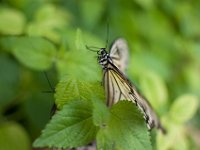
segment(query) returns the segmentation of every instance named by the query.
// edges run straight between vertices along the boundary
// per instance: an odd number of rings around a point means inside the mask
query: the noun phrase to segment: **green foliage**
[[[93,121],[94,125],[101,127],[103,127],[107,125],[110,118],[110,114],[109,110],[103,102],[99,100],[96,100],[92,99],[93,109]]]
[[[150,137],[147,131],[147,127],[142,116],[142,115],[136,106],[135,106],[130,102],[125,101],[121,101],[112,107],[110,111],[111,115],[109,121],[106,125],[101,127],[97,134],[97,148],[100,149],[109,150],[113,149],[118,149],[129,150],[127,149],[135,150],[139,149],[141,150],[152,149],[150,139]]]
[[[99,79],[100,72],[100,68],[98,68],[97,63],[94,63],[96,60],[92,53],[94,53],[95,52],[88,51],[85,47],[83,40],[82,33],[78,28],[77,31],[70,34],[71,33],[69,33],[70,39],[66,39],[69,43],[68,47],[68,51],[62,53],[62,48],[59,53],[59,58],[57,63],[57,67],[60,77],[61,78],[69,75],[70,76],[71,76],[78,79],[92,81],[92,80],[95,81]],[[71,34],[75,34],[72,36],[70,36]],[[67,70],[64,68],[68,68]],[[80,73],[81,71],[81,75],[80,77]]]
[[[23,33],[24,32],[25,22],[26,24],[25,19],[26,21],[24,14],[19,11],[9,8],[6,8],[0,7],[0,21],[1,19],[0,28],[0,33],[3,34],[18,35]]]
[[[96,26],[98,21],[100,18],[102,13],[103,13],[105,5],[105,0],[99,1],[98,1],[85,0],[80,2],[81,7],[80,12],[81,10],[81,15],[84,21],[85,26],[92,28],[96,28],[94,27]],[[88,8],[90,8],[90,11],[88,11]]]
[[[172,105],[169,112],[163,117],[163,121],[165,124],[168,130],[168,134],[165,136],[159,134],[157,138],[158,143],[157,144],[158,149],[164,150],[171,149],[181,149],[185,150],[189,149],[188,134],[185,128],[184,127],[184,123],[190,120],[194,115],[198,108],[199,104],[197,97],[193,96],[195,95],[188,94],[184,94],[176,99]],[[169,119],[170,121],[170,122],[168,121]]]
[[[13,101],[13,97],[15,97],[15,94],[18,89],[19,82],[20,76],[20,67],[10,58],[5,55],[1,55],[0,58],[0,72],[1,76],[0,85],[0,112],[4,110],[3,109]],[[14,74],[11,72],[15,72]],[[10,74],[10,76],[7,75]],[[6,87],[8,88],[5,88]],[[8,90],[9,89],[11,90]]]
[[[50,122],[43,131],[41,136],[34,142],[34,147],[56,147],[60,148],[75,147],[84,145],[96,138],[94,137],[97,131],[97,147],[100,149],[122,149],[126,150],[131,149],[151,149],[150,137],[147,131],[147,128],[141,113],[139,112],[138,108],[129,102],[123,101],[112,107],[110,113],[104,104],[97,100],[93,100],[93,108],[90,101],[84,100],[75,100],[71,101],[64,105],[62,110],[57,112]]]
[[[8,123],[1,124],[0,127],[0,149],[5,150],[26,150],[30,148],[30,143],[29,138],[26,132],[20,125],[13,122],[6,122]]]
[[[141,76],[140,82],[141,88],[146,97],[148,97],[149,100],[153,107],[157,110],[163,111],[163,107],[164,109],[167,103],[168,95],[168,94],[166,86],[162,78],[156,74],[152,72],[148,71],[142,78]]]
[[[37,147],[47,147],[45,146],[62,148],[71,147],[75,147],[87,144],[89,142],[94,138],[97,129],[92,123],[92,108],[91,104],[87,101],[81,100],[74,100],[76,101],[72,101],[66,105],[65,105],[61,111],[57,112],[50,122],[46,127],[41,136],[34,142],[34,146]]]
[[[39,37],[10,37],[8,38],[2,39],[4,45],[5,42],[5,46],[6,48],[8,44],[10,50],[17,59],[24,65],[31,68],[31,69],[42,70],[47,69],[51,67],[52,63],[55,59],[56,54],[56,50],[53,44],[49,42],[49,41]]]
[[[177,98],[171,107],[170,112],[169,110],[170,116],[173,120],[174,122],[179,123],[183,123],[187,121],[192,118],[197,110],[199,105],[198,98],[190,94],[186,94],[182,95],[183,96]]]
[[[47,4],[40,6],[40,7],[34,16],[34,18],[31,23],[28,24],[27,31],[26,31],[28,35],[33,36],[42,36],[47,38],[55,42],[59,42],[61,38],[61,36],[58,31],[61,30],[69,23],[70,19],[70,14],[66,11],[61,8],[57,9],[56,6],[55,6],[51,4]]]
[[[56,101],[55,101],[58,107],[58,108],[62,108],[62,106],[66,103],[71,100],[77,99],[81,99],[86,100],[94,98],[99,99],[104,99],[104,94],[103,89],[98,82],[88,82],[78,79],[71,77],[71,78],[67,76],[67,77],[62,79],[58,84],[56,88],[56,93],[55,95]],[[94,91],[95,88],[95,93]]]
[[[26,150],[31,149],[30,144],[38,137],[34,146],[76,147],[84,145],[95,140],[99,149],[152,149],[165,150],[177,150],[200,149],[198,141],[200,126],[199,114],[200,82],[199,74],[200,62],[200,43],[199,39],[200,33],[199,27],[200,23],[199,17],[200,7],[200,1],[193,1],[165,0],[161,1],[149,0],[122,0],[112,1],[100,0],[68,1],[64,0],[56,1],[26,0],[5,0],[0,2],[0,122],[0,149],[7,149]],[[167,130],[167,136],[158,132],[154,140],[149,141],[154,135],[148,133],[144,121],[135,106],[125,102],[121,102],[110,108],[105,107],[105,94],[101,85],[102,71],[97,61],[97,54],[86,49],[86,45],[101,48],[107,45],[107,49],[112,41],[118,37],[123,37],[128,41],[130,53],[128,76],[139,87],[141,92],[149,101],[158,114],[164,126]],[[54,101],[59,109],[50,121],[50,111]],[[47,71],[52,87],[50,88],[43,74],[43,70]],[[53,92],[55,86],[55,101],[52,93],[48,93],[49,89]],[[107,23],[110,27],[107,34]],[[39,136],[43,128],[43,134]]]

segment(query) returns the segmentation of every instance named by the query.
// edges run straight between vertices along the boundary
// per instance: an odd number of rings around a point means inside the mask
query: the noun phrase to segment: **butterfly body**
[[[105,48],[101,48],[98,52],[98,61],[100,65],[101,65],[103,69],[106,69],[108,64],[112,61],[109,54],[107,53]]]
[[[98,61],[101,66],[102,66],[103,70],[103,85],[105,89],[107,101],[107,104],[109,107],[116,103],[120,100],[127,100],[133,102],[140,110],[143,114],[143,116],[146,121],[148,129],[153,129],[151,128],[156,127],[159,129],[164,133],[165,131],[160,122],[156,114],[153,110],[150,104],[140,93],[137,89],[129,80],[126,76],[125,73],[127,67],[129,54],[128,52],[128,48],[127,44],[125,40],[120,38],[115,41],[114,42],[111,48],[109,53],[107,52],[105,48],[102,48],[97,52],[98,56]]]

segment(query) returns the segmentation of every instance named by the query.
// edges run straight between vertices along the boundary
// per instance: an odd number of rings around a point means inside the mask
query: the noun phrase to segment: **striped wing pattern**
[[[152,129],[154,127],[161,129],[161,131],[165,132],[162,126],[161,125],[159,120],[157,116],[153,110],[151,106],[145,98],[138,92],[136,88],[125,76],[117,67],[112,64],[109,64],[107,70],[104,71],[104,85],[106,93],[107,101],[107,105],[110,106],[111,106],[116,103],[120,100],[127,100],[132,102],[136,104],[136,105],[140,110],[143,114],[144,118],[146,121],[148,128],[148,129]]]

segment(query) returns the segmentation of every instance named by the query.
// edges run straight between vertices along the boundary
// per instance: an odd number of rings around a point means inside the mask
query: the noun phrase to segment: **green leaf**
[[[180,124],[184,123],[193,117],[197,110],[199,105],[198,98],[195,96],[191,94],[185,94],[177,98],[171,107],[170,111],[169,112],[170,117],[172,118],[175,123]]]
[[[64,106],[62,110],[57,112],[50,122],[43,131],[41,136],[33,143],[34,147],[52,147],[65,148],[76,147],[80,146],[85,145],[93,140],[95,137],[96,132],[97,128],[93,125],[92,114],[92,105],[88,102],[90,101],[78,100],[74,100],[76,101],[72,101]]]
[[[99,79],[100,77],[100,69],[102,69],[98,66],[97,62],[92,55],[90,56],[88,52],[88,54],[82,51],[69,51],[71,52],[66,52],[63,59],[58,60],[57,67],[61,78],[64,76],[68,75],[73,77],[78,78],[82,80],[95,81]]]
[[[111,114],[109,122],[106,125],[101,128],[97,134],[97,145],[98,149],[109,150],[123,149],[124,150],[151,150],[152,148],[149,133],[148,133],[146,124],[142,116],[142,115],[138,109],[133,103],[126,101],[120,101],[111,108]]]
[[[101,101],[97,99],[92,99],[93,109],[93,121],[95,125],[101,127],[105,126],[108,122],[110,117],[110,113],[109,110],[105,104],[106,103],[104,103]]]
[[[10,34],[15,35],[22,34],[25,26],[25,16],[23,14],[16,10],[7,8],[0,8],[0,21],[1,19],[0,28],[0,33],[6,34]]]
[[[6,48],[10,48],[15,57],[24,65],[32,69],[38,70],[42,70],[47,69],[51,67],[52,63],[55,59],[56,53],[56,49],[52,43],[45,39],[37,37],[9,37],[2,40],[5,42],[6,42],[7,40],[8,44],[5,43],[5,44]],[[8,46],[9,42],[12,45]]]
[[[27,150],[31,147],[29,138],[26,132],[23,127],[16,123],[12,122],[8,122],[0,125],[0,149],[3,150]]]
[[[160,76],[153,72],[147,71],[144,76],[143,75],[140,79],[140,82],[141,88],[145,96],[150,102],[155,109],[157,110],[161,109],[159,110],[161,111],[163,107],[167,107],[164,105],[166,105],[168,97],[167,87],[166,86],[163,79]]]
[[[157,144],[157,149],[162,150],[167,150],[171,149],[176,150],[180,149],[181,150],[188,150],[189,143],[188,142],[186,132],[187,132],[185,128],[181,125],[174,124],[173,122],[169,121],[171,119],[168,117],[166,117],[161,121],[165,123],[165,127],[167,127],[167,134],[165,134],[165,135],[160,132],[158,134],[156,138],[157,139],[156,146]]]
[[[56,99],[56,103],[59,109],[60,108],[63,106],[63,105],[71,100],[80,99],[86,100],[90,100],[95,98],[100,99],[105,99],[104,96],[104,92],[102,86],[97,82],[88,82],[84,81],[74,78],[66,76],[66,77],[61,80],[58,84],[56,88],[56,93],[55,95]],[[95,88],[95,92],[94,90]]]
[[[78,79],[91,81],[95,81],[99,79],[100,77],[101,68],[99,66],[96,58],[97,54],[86,49],[82,38],[82,33],[80,29],[77,29],[75,38],[74,36],[71,32],[67,35],[69,35],[66,40],[67,40],[68,51],[66,51],[63,55],[63,51],[59,51],[61,52],[61,55],[56,65],[57,65],[58,72],[61,78],[66,75],[74,77]],[[81,72],[81,76],[80,74]]]
[[[27,31],[28,35],[35,36],[42,36],[47,38],[57,43],[59,43],[61,38],[61,33],[60,35],[59,31],[65,29],[68,24],[70,23],[71,19],[71,15],[66,10],[66,9],[64,10],[61,8],[52,4],[44,4],[46,5],[42,5],[36,13],[34,17],[34,20],[28,26]]]
[[[96,56],[97,54],[94,52],[92,52],[87,49],[86,48],[86,44],[87,46],[104,47],[105,45],[105,41],[103,41],[98,37],[100,36],[94,36],[96,35],[89,33],[91,32],[82,31],[82,30],[78,28],[79,29],[73,29],[69,28],[69,29],[64,30],[62,35],[63,37],[62,46],[68,50],[72,51],[77,50],[79,51],[77,52],[83,51],[88,55]],[[82,46],[80,46],[76,44],[80,44]]]

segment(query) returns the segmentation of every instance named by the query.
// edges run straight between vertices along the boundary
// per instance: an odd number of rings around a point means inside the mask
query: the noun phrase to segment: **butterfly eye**
[[[106,52],[105,48],[101,48],[99,52],[101,54],[99,55],[103,55],[107,53]]]

